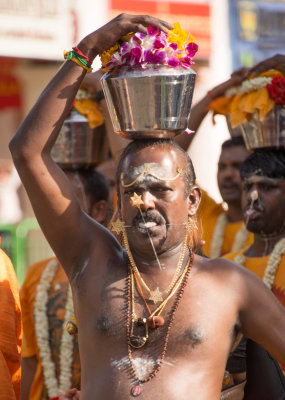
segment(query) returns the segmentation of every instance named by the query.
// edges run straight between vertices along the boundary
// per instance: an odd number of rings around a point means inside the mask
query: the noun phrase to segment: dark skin
[[[279,54],[277,54],[273,56],[262,61],[254,66],[248,71],[248,75],[257,75],[263,72],[271,69],[275,69],[281,72],[285,73],[285,55]]]
[[[246,159],[249,154],[248,150],[243,146],[233,146],[224,149],[223,148],[219,159],[218,166],[217,179],[220,192],[223,199],[228,205],[227,217],[230,222],[237,222],[242,220],[241,197],[242,187],[240,175],[240,169],[242,162]]]
[[[75,172],[69,172],[65,171],[65,175],[66,175],[70,183],[76,197],[82,210],[83,210],[95,220],[102,224],[103,224],[107,216],[107,203],[104,199],[96,202],[91,205],[91,198],[87,193],[85,189],[85,185],[84,181],[80,175]],[[38,360],[37,356],[32,356],[30,357],[22,357],[21,362],[21,400],[28,400],[30,395],[30,391],[34,380],[38,364]]]
[[[79,66],[68,61],[48,86],[12,141],[10,147],[17,167],[29,195],[41,227],[68,275],[73,291],[75,311],[79,329],[79,341],[82,371],[82,387],[81,398],[90,400],[105,398],[119,400],[130,398],[130,390],[134,382],[128,372],[126,327],[126,284],[127,268],[123,250],[112,234],[82,212],[66,178],[50,158],[50,151],[66,113],[85,74]],[[222,259],[210,260],[196,256],[189,280],[178,308],[170,334],[165,361],[157,376],[143,386],[142,400],[153,398],[166,400],[195,398],[204,399],[219,399],[226,361],[236,335],[232,332],[241,331],[264,346],[280,361],[285,362],[285,337],[279,334],[285,330],[285,312],[268,289],[255,277],[235,264]],[[161,289],[168,286],[178,261],[184,230],[180,224],[190,216],[195,215],[199,204],[200,192],[195,186],[185,195],[185,183],[182,175],[170,182],[165,178],[176,176],[178,167],[185,168],[186,162],[181,150],[167,146],[158,146],[155,151],[150,148],[138,151],[124,161],[123,170],[126,181],[132,178],[132,172],[146,164],[153,164],[164,181],[155,182],[147,177],[138,182],[136,187],[144,202],[144,207],[162,215],[168,225],[162,224],[152,227],[154,245],[164,268],[162,272],[158,267],[147,238],[140,230],[133,227],[130,239],[132,253],[143,277],[150,287],[157,284]],[[90,55],[109,47],[122,35],[130,31],[142,30],[141,26],[150,24],[165,28],[170,26],[149,17],[125,16],[116,19],[83,40],[79,46],[82,51]],[[161,328],[151,331],[147,345],[143,349],[133,351],[133,358],[138,372],[160,357],[165,337]],[[121,187],[121,214],[129,226],[138,210],[130,204],[130,195],[125,193]],[[145,315],[145,307],[140,297],[135,295],[136,313],[141,316]],[[168,316],[173,300],[170,300],[164,312],[167,327]],[[103,44],[106,36],[107,46],[99,48],[99,43]],[[264,318],[265,312],[268,317],[265,324]]]
[[[248,230],[254,233],[254,242],[245,253],[249,257],[262,257],[272,252],[275,245],[279,240],[285,236],[285,212],[284,208],[285,184],[285,180],[263,176],[256,176],[253,174],[248,178],[243,180],[242,205],[245,222]],[[258,197],[252,202],[252,192],[257,193]]]

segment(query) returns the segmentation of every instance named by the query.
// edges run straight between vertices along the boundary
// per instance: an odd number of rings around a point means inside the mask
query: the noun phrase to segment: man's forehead
[[[249,153],[247,149],[243,146],[233,146],[226,148],[222,149],[220,156],[219,161],[224,161],[224,160],[236,162],[242,162],[248,157]]]
[[[125,160],[123,166],[123,172],[127,173],[129,169],[142,169],[146,166],[153,168],[161,168],[165,170],[172,171],[176,171],[178,166],[182,166],[182,164],[185,164],[182,153],[178,149],[166,146],[163,147],[159,146],[155,146],[153,147],[148,147],[137,151],[128,155]]]
[[[274,178],[272,178],[267,176],[263,174],[261,175],[253,174],[244,178],[243,177],[243,182],[246,183],[254,184],[257,183],[275,183],[280,179]]]

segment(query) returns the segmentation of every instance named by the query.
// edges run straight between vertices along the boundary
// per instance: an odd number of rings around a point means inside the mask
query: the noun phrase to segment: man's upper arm
[[[25,168],[21,169],[21,165],[17,166],[20,175],[28,194],[36,216],[41,228],[54,251],[60,260],[65,266],[72,265],[75,259],[79,261],[88,254],[90,248],[91,230],[98,235],[97,239],[99,240],[101,228],[99,224],[92,220],[80,209],[79,204],[74,194],[70,183],[61,169],[50,159],[45,160],[40,155],[36,161],[30,164],[25,161]]]
[[[243,288],[241,292],[243,296],[240,316],[243,333],[248,337],[260,344],[276,359],[283,364],[285,363],[285,310],[276,298],[260,279],[248,271],[243,271]]]

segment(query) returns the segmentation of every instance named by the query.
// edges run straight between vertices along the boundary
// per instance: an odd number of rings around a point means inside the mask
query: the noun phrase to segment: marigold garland
[[[60,351],[60,372],[59,383],[57,380],[55,373],[55,366],[51,354],[47,313],[48,291],[58,269],[59,265],[56,259],[52,259],[47,265],[41,277],[37,290],[34,307],[35,330],[39,352],[43,369],[44,383],[47,389],[49,398],[55,398],[58,396],[58,392],[65,392],[71,388],[73,352],[73,338],[64,328],[66,322],[72,318],[74,314],[72,295],[70,284],[68,288],[66,308],[65,319],[63,324]]]

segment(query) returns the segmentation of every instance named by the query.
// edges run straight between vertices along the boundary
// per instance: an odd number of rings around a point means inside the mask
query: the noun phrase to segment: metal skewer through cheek
[[[134,193],[134,194],[130,199],[133,206],[138,208],[140,212],[142,219],[145,225],[146,225],[146,222],[143,215],[142,211],[140,207],[141,204],[145,204],[144,203],[140,195],[137,195],[137,193]],[[155,257],[159,266],[160,270],[162,270],[162,268],[156,252],[152,239],[149,232],[148,228],[146,227],[148,237],[150,241]]]

